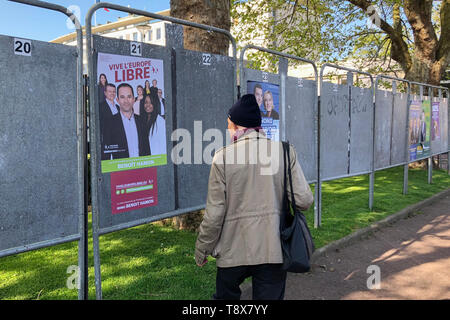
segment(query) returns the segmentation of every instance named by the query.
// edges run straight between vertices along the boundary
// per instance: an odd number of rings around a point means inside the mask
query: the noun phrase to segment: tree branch
[[[391,40],[392,46],[391,57],[401,65],[405,72],[411,68],[412,64],[412,59],[409,52],[408,47],[406,43],[403,39],[403,35],[395,30],[394,28],[383,19],[379,16],[380,22],[380,28],[388,35]],[[362,10],[369,15],[368,10],[372,5],[370,1],[366,0],[346,0],[348,1]]]
[[[412,29],[414,37],[415,53],[420,60],[432,62],[436,59],[437,41],[437,37],[431,20],[433,1],[431,0],[404,0],[404,6],[405,14]]]
[[[293,9],[291,17],[289,24],[291,24],[293,20],[295,14],[296,8],[298,4],[298,0],[296,0],[293,6]],[[308,7],[308,4],[307,5]],[[308,21],[309,23],[309,20]]]

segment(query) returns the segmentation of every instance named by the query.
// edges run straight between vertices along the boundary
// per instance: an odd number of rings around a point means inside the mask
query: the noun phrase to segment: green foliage
[[[332,62],[350,60],[360,69],[373,73],[393,72],[397,74],[402,68],[391,59],[391,40],[383,30],[367,23],[372,11],[365,12],[347,0],[299,0],[295,1],[275,0],[258,0],[240,1],[236,0],[232,2],[231,16],[234,23],[234,35],[240,43],[253,43],[258,42],[261,46],[317,61],[324,62]],[[403,0],[378,0],[370,2],[377,10],[379,17],[392,26],[398,25],[409,48],[410,54],[414,52],[414,39],[411,28],[403,10],[404,4]],[[249,55],[248,59],[255,62],[255,66],[272,71],[274,63],[268,60],[270,55],[257,52]],[[439,11],[442,5],[438,3],[433,5],[433,12],[432,19],[438,36],[440,31],[440,22]],[[399,6],[398,18],[394,21],[394,6]]]

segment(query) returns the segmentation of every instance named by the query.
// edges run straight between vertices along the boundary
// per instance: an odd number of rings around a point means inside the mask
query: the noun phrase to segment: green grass
[[[100,237],[100,245],[102,269],[102,286],[104,299],[210,299],[215,289],[215,261],[210,257],[209,263],[203,268],[196,267],[193,254],[196,237],[194,232],[177,230],[153,224],[149,224],[105,235]],[[450,177],[446,171],[433,170],[433,184],[427,184],[427,170],[409,169],[409,191],[407,195],[402,195],[403,175],[403,167],[384,170],[376,173],[373,212],[368,211],[368,175],[360,176],[323,183],[322,202],[322,228],[313,229],[313,207],[306,212],[317,249],[400,210],[450,187]],[[74,242],[31,252],[0,258],[0,299],[77,299],[77,291],[68,289],[65,284],[69,276],[67,267],[78,264],[77,253],[78,243]],[[89,241],[89,299],[95,299],[94,275],[92,245],[92,232],[90,228]]]

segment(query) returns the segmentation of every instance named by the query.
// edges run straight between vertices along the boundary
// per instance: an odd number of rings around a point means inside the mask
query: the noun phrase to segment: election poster
[[[423,153],[418,153],[418,157],[428,157],[431,153],[431,143],[430,145],[431,139],[431,100],[422,100],[422,108],[420,118],[420,136],[419,143]]]
[[[261,128],[262,127],[267,137],[275,141],[279,141],[280,120],[279,99],[279,86],[275,84],[264,82],[251,81],[247,81],[247,92],[254,94],[257,102],[260,108],[262,120]]]
[[[432,123],[431,140],[434,141],[440,140],[440,136],[439,113],[439,109],[440,103],[438,102],[433,102],[432,107]]]
[[[419,140],[420,118],[421,105],[419,101],[412,101],[410,106],[409,115],[409,150],[410,160],[415,160],[417,157],[417,148]]]
[[[409,124],[409,141],[410,139],[409,148],[410,160],[422,159],[430,155],[430,133],[431,111],[431,107],[430,100],[426,100],[420,101],[413,100],[410,107]]]
[[[156,166],[152,168],[145,168],[136,170],[132,170],[124,172],[115,172],[111,173],[111,206],[112,214],[118,214],[124,212],[130,211],[152,206],[156,206],[158,204],[157,179],[157,171]]]
[[[103,53],[98,53],[97,73],[98,79],[98,110],[100,126],[101,158],[101,169],[102,173],[130,170],[167,164],[166,115],[163,60]]]

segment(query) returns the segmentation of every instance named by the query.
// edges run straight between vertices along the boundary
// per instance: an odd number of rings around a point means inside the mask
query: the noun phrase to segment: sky
[[[67,23],[67,16],[59,12],[4,0],[0,0],[0,34],[28,39],[44,41],[49,41],[61,36],[76,31],[73,29],[69,29],[68,25],[73,27],[73,24]],[[157,12],[170,8],[170,0],[107,0],[109,1],[102,1],[151,12]],[[83,26],[85,25],[85,16],[91,6],[95,4],[95,0],[49,0],[45,2],[57,4],[67,8],[78,5],[81,17],[80,21]],[[126,16],[128,13],[111,10],[108,12],[103,9],[98,9],[96,16],[97,23],[105,24],[108,21],[115,22],[117,18]],[[94,25],[94,16],[92,20],[92,25]]]

